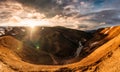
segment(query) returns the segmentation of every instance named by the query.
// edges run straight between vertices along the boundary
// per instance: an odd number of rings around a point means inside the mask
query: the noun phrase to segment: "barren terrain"
[[[79,61],[74,63],[63,65],[42,65],[34,64],[29,62],[25,62],[19,55],[25,54],[20,52],[24,52],[20,50],[16,52],[16,48],[20,47],[22,43],[23,42],[21,42],[13,37],[9,36],[6,36],[0,37],[0,71],[3,72],[17,72],[21,71],[25,72],[32,71],[47,71],[68,72],[119,72],[120,68],[120,57],[119,59],[120,53],[120,26],[115,26],[117,27],[113,27],[101,29],[97,31],[96,32],[101,34],[105,34],[105,37],[101,39],[98,42],[101,44],[95,44],[99,46],[95,47],[90,47],[92,48],[96,48],[92,50],[94,51],[90,51],[93,49],[85,49],[85,52],[89,52],[88,55],[83,56],[83,58]],[[87,43],[92,42],[90,41],[94,39],[90,39]],[[96,33],[94,34],[98,35]],[[93,38],[95,39],[94,36]],[[83,49],[82,52],[84,49],[83,47]],[[30,50],[29,52],[31,53]],[[34,53],[33,54],[34,56]]]

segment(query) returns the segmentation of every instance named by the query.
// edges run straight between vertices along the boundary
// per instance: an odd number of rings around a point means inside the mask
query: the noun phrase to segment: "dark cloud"
[[[85,14],[93,12],[102,10],[107,9],[114,9],[112,8],[116,9],[120,9],[117,7],[120,6],[120,1],[118,0],[16,0],[23,3],[24,4],[30,4],[37,7],[38,8],[42,9],[40,10],[43,11],[41,10],[54,14],[54,13],[57,14],[69,15],[74,14]]]

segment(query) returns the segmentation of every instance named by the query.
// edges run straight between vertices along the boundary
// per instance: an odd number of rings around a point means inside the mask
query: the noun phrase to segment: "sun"
[[[30,28],[33,30],[35,27],[35,25],[34,24],[30,24]]]

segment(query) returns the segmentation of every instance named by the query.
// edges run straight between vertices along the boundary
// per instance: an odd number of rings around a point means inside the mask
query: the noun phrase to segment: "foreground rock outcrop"
[[[50,27],[42,28],[35,28],[39,30],[38,31],[33,33],[34,36],[30,37],[26,37],[26,32],[24,36],[23,33],[21,38],[20,34],[18,37],[17,33],[14,35],[10,33],[12,32],[8,32],[0,38],[0,71],[11,72],[21,71],[25,72],[32,71],[44,71],[71,72],[77,71],[82,72],[86,71],[87,72],[119,72],[119,58],[120,54],[119,50],[120,46],[120,26],[116,26],[116,27],[105,28],[97,30],[91,33],[92,32],[89,33],[81,31],[69,29],[61,27],[57,27],[49,28]],[[80,42],[83,46],[82,51],[76,59],[75,55],[76,51],[80,44],[79,44]],[[56,60],[57,63],[55,64],[65,64],[60,62],[62,61],[66,62],[65,61],[69,63],[69,62],[72,64],[62,65],[45,65],[45,63],[48,64],[54,64]],[[29,35],[29,32],[27,32],[27,35]],[[14,32],[14,29],[11,31]],[[40,36],[37,35],[40,34]]]

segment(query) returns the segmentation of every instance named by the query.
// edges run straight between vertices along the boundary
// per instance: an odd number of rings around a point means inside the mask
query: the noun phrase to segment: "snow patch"
[[[114,26],[112,26],[103,34],[107,34]]]
[[[80,40],[79,43],[79,47],[77,49],[75,55],[76,53],[76,57],[78,57],[83,47],[82,43],[81,42]]]

